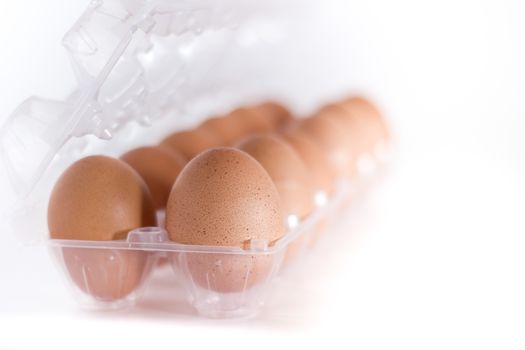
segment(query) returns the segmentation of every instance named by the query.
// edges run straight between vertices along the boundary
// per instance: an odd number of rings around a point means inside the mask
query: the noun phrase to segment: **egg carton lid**
[[[242,77],[234,77],[217,68],[225,66],[235,67],[239,62],[226,55],[231,49],[246,50],[258,45],[278,40],[281,34],[273,16],[283,9],[278,1],[233,0],[93,0],[62,40],[78,83],[77,88],[64,101],[31,96],[21,103],[0,128],[0,158],[20,206],[25,208],[16,220],[26,221],[26,216],[39,209],[38,225],[45,223],[42,199],[30,199],[50,169],[59,174],[66,164],[86,153],[82,148],[96,140],[111,140],[130,123],[148,127],[169,113],[178,116],[191,115],[208,101],[209,111],[238,102],[243,82]],[[34,227],[27,224],[26,231],[35,231]],[[51,187],[47,182],[45,191],[49,192]],[[53,164],[62,162],[62,169]]]

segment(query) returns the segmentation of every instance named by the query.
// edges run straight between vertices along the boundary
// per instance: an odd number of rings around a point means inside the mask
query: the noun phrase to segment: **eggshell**
[[[273,130],[277,130],[281,128],[285,127],[294,122],[294,118],[291,112],[283,105],[277,102],[272,101],[268,101],[259,105],[255,107],[260,113],[270,120],[273,127]]]
[[[320,117],[330,119],[340,127],[346,134],[351,147],[350,151],[355,152],[356,156],[368,152],[370,143],[370,135],[367,133],[366,124],[361,117],[357,117],[353,114],[350,113],[339,104],[328,104],[330,105],[323,106],[317,113]]]
[[[290,124],[294,120],[291,113],[283,106],[274,102],[267,102],[252,107],[244,108],[240,108],[234,111],[230,116],[237,117],[237,123],[243,126],[245,132],[244,137],[248,137],[255,134],[262,134],[276,131]]]
[[[264,240],[270,243],[282,237],[284,233],[283,219],[278,192],[270,177],[261,165],[247,154],[236,149],[223,147],[209,150],[202,153],[189,162],[176,180],[170,195],[166,212],[166,226],[170,239],[179,243],[197,245],[244,247],[250,240]],[[202,287],[222,292],[237,292],[262,282],[271,272],[274,266],[274,260],[261,255],[227,255],[215,253],[181,253],[172,255],[172,259],[183,263],[193,282]]]
[[[152,226],[156,224],[155,213],[152,203],[151,196],[143,180],[131,167],[122,161],[104,156],[89,156],[76,162],[66,169],[53,188],[49,202],[48,211],[48,224],[51,238],[60,239],[87,240],[107,240],[124,239],[129,231],[136,228],[146,226]]]
[[[348,136],[342,127],[336,122],[329,118],[325,118],[320,114],[315,114],[314,116],[300,120],[297,126],[297,130],[307,136],[319,146],[327,158],[333,172],[340,178],[353,178],[356,174],[356,152],[353,140],[349,140]]]
[[[239,108],[233,111],[229,114],[229,118],[237,125],[241,126],[244,132],[241,138],[235,141],[239,141],[243,138],[249,137],[251,135],[259,133],[266,133],[272,131],[274,127],[271,119],[257,108],[250,107],[252,108]]]
[[[204,130],[214,135],[216,139],[221,140],[220,144],[226,146],[231,146],[236,144],[242,140],[254,134],[271,132],[277,127],[277,123],[283,118],[271,109],[271,107],[257,107],[243,107],[235,109],[226,115],[221,117],[217,117],[209,119],[200,125],[199,129]]]
[[[286,216],[291,215],[296,215],[300,220],[304,218],[312,212],[314,208],[314,190],[305,165],[293,148],[284,141],[276,136],[272,135],[256,135],[246,140],[239,145],[239,149],[245,151],[257,160],[266,170],[272,179],[279,193],[282,203],[282,208]]]
[[[103,156],[90,156],[76,162],[63,173],[53,188],[48,207],[48,225],[51,238],[69,240],[95,240],[100,241],[124,239],[129,231],[135,228],[146,226],[154,226],[156,222],[155,212],[150,194],[142,179],[130,166],[119,160]],[[112,250],[83,248],[63,248],[63,259],[73,281],[80,289],[97,299],[105,301],[124,298],[138,287],[147,269],[146,262],[149,258],[149,253],[137,251],[117,252]]]
[[[161,141],[160,145],[165,146],[182,154],[188,162],[198,154],[206,150],[219,145],[220,143],[211,133],[203,129],[194,129],[192,130],[188,130],[176,132],[170,135]]]
[[[240,122],[240,117],[245,116],[247,109],[237,109],[224,116],[211,118],[202,123],[198,128],[200,130],[204,130],[214,136],[219,141],[219,145],[224,146],[230,146],[236,144],[241,139],[245,137],[250,132],[244,123]]]
[[[179,173],[180,173],[186,162],[185,158],[181,155],[172,150],[164,149],[160,147],[140,147],[126,153],[120,157],[123,161],[130,165],[143,178],[151,193],[154,204],[157,209],[161,209],[165,208],[171,189]]]
[[[306,166],[311,177],[318,206],[325,204],[325,201],[334,194],[336,187],[336,175],[331,169],[328,160],[317,145],[309,138],[300,132],[286,131],[282,133],[283,139],[290,144],[301,158]],[[303,240],[310,240],[310,246],[313,246],[326,231],[326,218],[321,218],[316,226],[313,228],[312,237],[299,237],[289,245],[285,261],[290,262],[297,257],[300,252],[307,244]]]
[[[349,114],[361,119],[361,120],[367,128],[366,131],[372,145],[382,142],[386,143],[390,141],[391,137],[389,129],[383,116],[377,107],[369,100],[359,96],[352,96],[339,103],[339,106],[346,110]]]
[[[292,146],[304,163],[310,175],[314,189],[316,193],[321,192],[328,196],[332,195],[335,191],[336,179],[336,174],[331,169],[327,158],[316,143],[300,132],[284,131],[281,135],[284,140],[291,146]]]
[[[268,171],[278,190],[280,195],[285,216],[293,215],[301,220],[305,218],[313,212],[315,204],[314,200],[315,192],[308,172],[305,165],[299,156],[291,146],[282,139],[272,135],[261,135],[253,137],[240,144],[239,148],[247,152],[260,162],[263,167]],[[290,243],[287,249],[285,259],[285,263],[289,263],[297,257],[305,245],[305,236],[303,235]]]

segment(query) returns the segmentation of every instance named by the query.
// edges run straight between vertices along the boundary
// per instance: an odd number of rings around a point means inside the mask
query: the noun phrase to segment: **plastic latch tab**
[[[127,238],[127,242],[132,243],[161,243],[167,241],[167,234],[165,230],[159,227],[144,227],[142,228],[135,229],[129,232]]]
[[[267,240],[254,239],[247,241],[245,244],[245,249],[251,251],[266,251],[268,248],[268,242]]]

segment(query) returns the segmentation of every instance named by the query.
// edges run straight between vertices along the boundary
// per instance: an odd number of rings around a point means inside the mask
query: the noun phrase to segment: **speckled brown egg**
[[[179,243],[190,244],[232,246],[242,247],[245,242],[254,239],[264,239],[271,242],[281,237],[283,233],[279,196],[271,178],[261,165],[247,154],[238,150],[228,147],[211,149],[201,154],[188,163],[177,179],[170,194],[166,214],[166,228],[171,239]]]
[[[161,147],[140,147],[123,154],[120,158],[132,167],[143,178],[151,193],[154,204],[157,209],[161,209],[165,208],[171,189],[179,173],[180,173],[186,162],[185,158],[174,150],[169,149],[165,149]]]
[[[353,148],[353,140],[350,140],[344,129],[337,123],[329,118],[325,118],[320,114],[315,114],[314,116],[300,120],[296,127],[299,132],[303,133],[318,145],[327,158],[332,170],[339,178],[351,178],[355,176],[356,172],[356,152]]]
[[[129,231],[136,228],[146,226],[152,226],[156,224],[155,213],[150,194],[143,180],[130,166],[120,160],[104,156],[88,156],[74,163],[61,175],[54,187],[49,201],[48,212],[48,225],[51,238],[81,240],[95,240],[99,241],[120,239],[124,239]]]
[[[283,219],[278,192],[269,175],[257,161],[244,152],[231,148],[214,148],[199,155],[187,164],[175,182],[169,198],[166,213],[166,226],[170,239],[178,243],[198,245],[245,247],[251,240],[263,240],[271,243],[283,236],[284,232]],[[273,261],[250,255],[236,256],[207,253],[173,254],[172,259],[184,259],[193,281],[200,286],[223,292],[239,291],[252,286],[263,280],[272,270]],[[215,282],[210,285],[209,280],[213,274]],[[216,266],[230,266],[227,270]]]
[[[272,135],[257,135],[246,140],[239,145],[239,149],[245,151],[257,160],[267,171],[276,186],[280,196],[285,216],[295,215],[298,219],[302,219],[311,214],[314,208],[314,190],[305,165],[299,156],[290,145],[276,136]]]
[[[188,130],[176,132],[170,135],[161,141],[160,145],[165,146],[182,154],[188,162],[198,154],[210,148],[218,146],[220,142],[216,140],[210,132],[202,129],[195,129],[191,130]]]
[[[62,174],[53,188],[48,206],[48,225],[51,238],[67,240],[88,240],[103,241],[124,239],[129,231],[139,227],[156,225],[155,211],[149,191],[140,176],[128,165],[122,161],[104,156],[90,156],[77,161]],[[146,270],[146,263],[149,258],[148,253],[136,251],[93,250],[86,248],[63,248],[63,259],[72,279],[79,288],[97,299],[107,301],[124,298],[137,288],[142,280]]]

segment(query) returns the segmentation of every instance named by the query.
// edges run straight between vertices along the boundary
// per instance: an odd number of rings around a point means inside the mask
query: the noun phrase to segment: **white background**
[[[333,78],[333,92],[346,86],[366,89],[381,102],[396,134],[397,148],[396,160],[386,180],[363,202],[355,206],[336,231],[305,261],[302,269],[279,281],[262,315],[254,320],[214,321],[199,319],[186,310],[147,291],[145,304],[134,310],[115,313],[91,313],[79,310],[67,292],[44,247],[21,247],[8,227],[1,222],[0,267],[0,349],[48,347],[85,349],[104,348],[179,348],[191,346],[257,348],[312,345],[327,347],[328,342],[355,349],[521,349],[525,347],[525,96],[525,2],[516,1],[329,1],[314,5],[301,40],[311,40],[314,49],[296,63],[298,72],[316,66],[316,74],[303,74],[306,83],[323,86]],[[0,2],[0,120],[4,120],[19,102],[31,94],[62,99],[75,85],[60,39],[87,4],[83,0]],[[9,205],[9,199],[2,195],[2,209]]]

